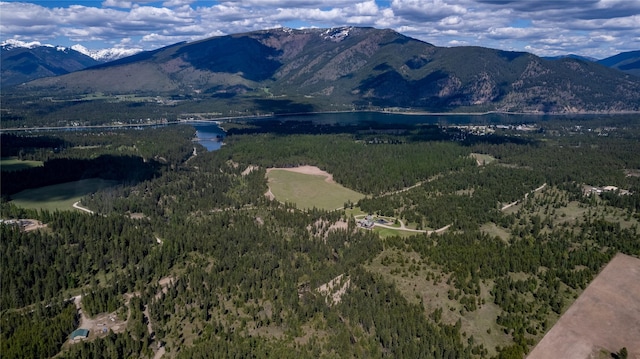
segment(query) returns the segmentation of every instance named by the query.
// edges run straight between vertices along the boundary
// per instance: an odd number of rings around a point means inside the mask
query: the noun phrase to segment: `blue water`
[[[539,123],[550,120],[565,119],[582,120],[598,118],[622,118],[626,115],[541,115],[519,114],[506,114],[494,113],[479,115],[462,114],[458,115],[436,115],[414,114],[404,114],[373,112],[339,112],[337,113],[324,113],[289,115],[249,119],[243,119],[242,121],[254,122],[267,121],[308,121],[318,124],[328,125],[343,124],[363,124],[368,123],[391,124],[395,123],[412,125],[421,124],[456,125],[465,125],[474,124],[478,125],[507,124]],[[189,122],[196,130],[196,140],[210,151],[218,150],[223,145],[222,141],[226,134],[215,122]]]
[[[220,149],[223,144],[222,141],[226,133],[219,127],[217,123],[210,122],[190,122],[189,125],[193,126],[196,130],[196,136],[195,140],[200,144],[204,146],[208,151],[214,151]]]
[[[544,121],[550,119],[555,119],[566,116],[515,114],[502,114],[496,113],[477,115],[464,114],[456,115],[437,115],[415,114],[387,113],[377,112],[340,112],[336,113],[325,113],[290,115],[280,115],[273,117],[258,118],[250,121],[271,121],[275,120],[284,121],[310,121],[314,123],[330,125],[335,124],[357,124],[370,123],[391,124],[395,123],[400,124],[428,124],[451,125],[461,125],[476,124],[480,125],[499,124],[518,124]],[[571,117],[581,117],[588,118],[593,115],[575,115]]]

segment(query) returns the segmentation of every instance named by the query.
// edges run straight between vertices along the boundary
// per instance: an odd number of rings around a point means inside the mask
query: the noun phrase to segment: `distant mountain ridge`
[[[597,61],[599,63],[608,67],[615,68],[627,73],[629,73],[640,77],[640,51],[633,51],[625,52]]]
[[[33,49],[39,47],[47,47],[59,49],[61,51],[71,49],[90,57],[99,62],[106,62],[133,55],[144,50],[137,48],[124,48],[120,47],[92,50],[88,49],[82,45],[78,44],[72,45],[70,48],[48,44],[43,44],[37,41],[31,42],[25,42],[13,39],[9,39],[0,43],[0,47],[6,50],[21,48]]]
[[[75,45],[70,48],[45,44],[38,42],[24,42],[17,40],[10,39],[0,43],[1,59],[1,86],[12,86],[44,77],[57,76],[84,69],[105,62],[132,55],[142,50],[139,49],[107,49],[95,51],[89,50],[80,45]]]
[[[591,57],[583,56],[575,54],[566,54],[568,55],[550,56],[546,56],[542,58],[550,60],[556,60],[565,58],[569,58],[581,60],[595,62],[593,61],[598,61],[598,59]]]
[[[36,80],[22,87],[26,89],[64,93],[141,93],[168,96],[178,96],[186,100],[214,99],[222,106],[242,100],[256,105],[246,110],[266,109],[276,112],[290,112],[302,108],[309,111],[400,107],[439,111],[496,111],[562,113],[640,111],[640,79],[595,63],[566,58],[550,61],[528,53],[503,51],[479,47],[437,47],[387,29],[343,27],[339,28],[297,30],[282,28],[209,38],[194,42],[176,44],[152,51],[143,52],[85,70],[51,78]]]
[[[0,85],[3,87],[19,84],[40,78],[67,74],[76,71],[101,63],[94,59],[69,48],[49,46],[43,46],[38,43],[31,43],[29,47],[17,46],[8,42],[0,47],[0,55],[1,67],[0,74],[1,78]]]
[[[572,54],[549,57],[542,57],[548,60],[555,60],[567,58],[571,58],[585,61],[596,62],[605,66],[619,70],[623,72],[637,76],[640,76],[640,50],[638,51],[623,52],[600,60],[594,58]]]

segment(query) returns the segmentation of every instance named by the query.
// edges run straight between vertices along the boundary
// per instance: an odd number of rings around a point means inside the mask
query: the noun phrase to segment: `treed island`
[[[186,123],[127,129],[106,127],[79,130],[2,132],[1,275],[1,315],[0,352],[4,358],[206,358],[524,358],[616,255],[640,257],[640,125],[637,115],[609,116],[538,118],[536,122],[471,125],[412,123],[326,124],[284,117],[223,122],[224,146],[212,152],[193,140],[195,128]],[[603,358],[626,356],[637,344],[629,342],[596,353]],[[289,171],[305,166],[328,176]]]

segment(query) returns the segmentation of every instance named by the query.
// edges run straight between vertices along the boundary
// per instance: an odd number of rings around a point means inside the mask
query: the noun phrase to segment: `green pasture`
[[[43,162],[39,161],[21,160],[16,157],[6,157],[0,159],[0,170],[8,172],[13,171],[18,171],[24,169],[35,167],[43,166]]]
[[[423,235],[425,234],[411,231],[406,231],[399,228],[397,229],[392,229],[380,227],[375,226],[373,229],[374,233],[375,232],[383,239],[390,237],[399,236],[403,238],[404,238],[417,235]]]
[[[314,207],[328,210],[332,210],[343,207],[345,202],[349,201],[356,202],[365,196],[335,183],[326,182],[324,176],[303,174],[284,170],[271,170],[268,175],[269,188],[278,201],[295,203],[300,208],[312,208]]]
[[[11,196],[13,203],[17,206],[30,209],[43,209],[51,211],[56,210],[73,210],[72,205],[83,197],[98,190],[116,185],[117,181],[111,181],[95,178],[36,188],[25,190]]]

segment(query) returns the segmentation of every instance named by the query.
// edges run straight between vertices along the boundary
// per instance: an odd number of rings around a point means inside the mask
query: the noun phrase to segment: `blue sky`
[[[440,46],[481,46],[510,50],[531,52],[541,56],[551,56],[571,53],[598,58],[603,58],[620,52],[640,49],[640,0],[328,0],[170,0],[158,1],[136,0],[77,0],[51,1],[0,1],[0,41],[10,40],[67,46],[78,44],[94,50],[110,48],[135,48],[148,50],[182,41],[191,41],[208,37],[286,26],[294,28],[313,27],[368,26],[393,29],[406,35]]]

